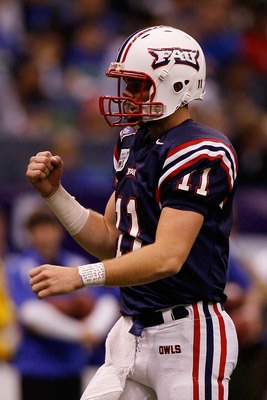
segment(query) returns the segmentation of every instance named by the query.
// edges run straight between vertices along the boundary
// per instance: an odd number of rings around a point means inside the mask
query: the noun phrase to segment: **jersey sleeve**
[[[166,157],[158,184],[156,197],[160,207],[170,207],[180,209],[196,211],[206,216],[210,209],[220,207],[222,208],[233,188],[237,173],[237,162],[235,152],[231,146],[218,140],[212,139],[203,140],[199,139],[176,147],[168,151]]]

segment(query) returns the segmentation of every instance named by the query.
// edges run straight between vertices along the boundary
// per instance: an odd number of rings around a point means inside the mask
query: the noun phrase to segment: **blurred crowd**
[[[266,0],[207,0],[200,1],[190,0],[155,0],[151,1],[131,0],[120,1],[116,0],[0,0],[0,38],[1,92],[5,93],[0,102],[1,122],[0,129],[2,134],[35,138],[55,134],[55,130],[64,125],[74,125],[80,135],[98,140],[104,140],[111,135],[98,112],[98,98],[100,93],[106,93],[112,89],[104,74],[113,59],[120,42],[132,32],[145,26],[157,24],[169,24],[185,30],[199,41],[203,48],[207,59],[208,71],[207,97],[203,105],[196,110],[201,118],[226,131],[237,144],[242,153],[244,168],[242,182],[247,182],[251,173],[257,173],[257,183],[266,184],[266,176],[260,168],[266,168],[266,158],[264,153],[260,160],[256,155],[265,146],[267,95],[266,91],[267,71],[267,35],[266,31],[267,19],[267,7]],[[246,160],[253,157],[253,169]]]
[[[231,265],[227,290],[229,298],[228,306],[238,329],[241,350],[240,363],[233,381],[232,400],[267,400],[267,288],[267,253],[266,249],[267,237],[267,0],[26,0],[0,0],[0,180],[0,206],[3,210],[0,221],[0,362],[16,362],[22,339],[17,334],[17,319],[24,332],[29,329],[39,335],[38,326],[27,326],[20,313],[27,296],[17,300],[18,293],[5,280],[15,281],[16,268],[25,262],[25,253],[30,251],[31,261],[25,268],[39,260],[28,241],[26,222],[36,205],[24,178],[27,163],[32,151],[48,149],[62,155],[65,165],[64,186],[86,205],[101,210],[111,190],[111,151],[118,131],[108,127],[98,110],[98,99],[100,94],[112,94],[115,90],[112,80],[106,78],[105,74],[120,44],[132,32],[150,25],[171,25],[186,31],[198,40],[204,51],[207,62],[206,95],[203,102],[193,102],[191,108],[193,117],[203,123],[219,129],[230,137],[237,151],[240,165],[235,207],[236,211],[235,230],[232,242]],[[257,245],[240,244],[239,235],[262,235],[263,244],[260,252]],[[87,256],[76,248],[68,236],[61,239],[68,250],[79,252],[81,257]],[[84,345],[77,338],[71,342],[74,347]],[[94,194],[89,196],[95,204],[86,203],[88,190]],[[4,274],[6,257],[9,265],[8,274]],[[76,319],[72,326],[81,326],[81,318]],[[58,340],[51,327],[52,342]],[[63,336],[64,346],[72,340]],[[90,364],[90,355],[82,365]],[[42,341],[48,342],[46,332]],[[52,304],[59,313],[59,305]]]

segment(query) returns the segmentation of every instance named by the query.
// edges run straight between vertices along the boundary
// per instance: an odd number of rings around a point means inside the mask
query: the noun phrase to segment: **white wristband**
[[[99,263],[85,264],[87,265],[78,266],[78,271],[84,286],[104,286],[106,277],[105,268],[102,262],[97,262]]]
[[[60,185],[57,191],[51,196],[47,198],[43,197],[43,199],[71,235],[75,235],[82,229],[86,222],[88,218],[89,214],[89,210],[84,208],[76,199],[72,196]]]

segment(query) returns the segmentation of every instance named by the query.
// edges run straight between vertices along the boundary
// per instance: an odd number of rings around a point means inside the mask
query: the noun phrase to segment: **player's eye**
[[[143,81],[142,80],[130,79],[125,79],[125,90],[126,90],[131,93],[134,94],[140,93],[141,90],[143,85]]]

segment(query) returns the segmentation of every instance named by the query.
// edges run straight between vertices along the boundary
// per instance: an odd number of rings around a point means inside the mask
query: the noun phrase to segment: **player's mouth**
[[[123,103],[123,108],[124,112],[127,116],[127,119],[131,121],[138,120],[140,117],[140,106],[130,101],[126,100]]]

